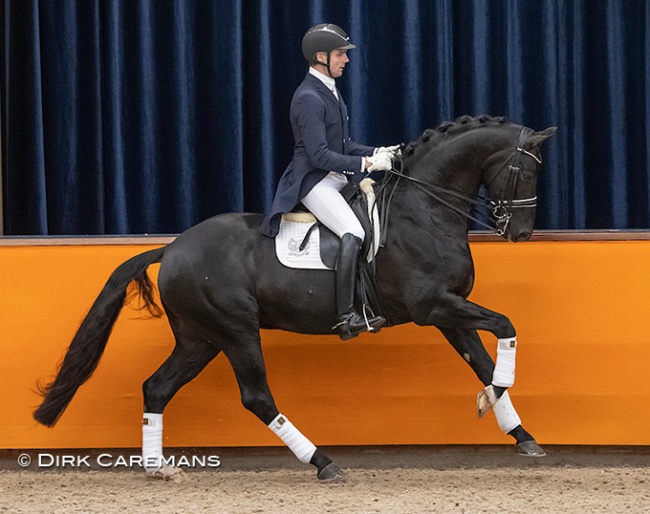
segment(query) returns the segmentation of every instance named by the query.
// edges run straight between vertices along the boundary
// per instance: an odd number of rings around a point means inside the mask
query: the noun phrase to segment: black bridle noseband
[[[505,187],[502,192],[502,198],[496,201],[482,199],[478,200],[452,190],[429,183],[402,173],[403,164],[402,157],[398,155],[399,169],[394,168],[389,171],[392,175],[397,177],[396,183],[385,206],[384,224],[387,224],[388,211],[394,191],[400,178],[404,178],[432,198],[454,211],[484,227],[494,231],[499,236],[503,236],[506,232],[509,222],[512,217],[512,209],[519,208],[532,208],[537,206],[537,197],[518,199],[514,198],[516,193],[521,171],[521,156],[526,155],[532,158],[541,166],[542,159],[524,148],[526,141],[533,130],[523,126],[520,133],[517,146],[503,166],[484,182],[487,187],[506,169],[508,174]],[[494,220],[495,227],[469,214],[446,199],[441,195],[462,200],[476,207],[489,202]],[[384,229],[381,234],[386,234]]]

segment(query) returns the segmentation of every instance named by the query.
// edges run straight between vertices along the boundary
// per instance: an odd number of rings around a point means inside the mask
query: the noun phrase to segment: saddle
[[[314,215],[308,212],[293,212],[282,216],[279,233],[275,238],[276,255],[281,263],[287,267],[299,269],[311,269],[334,270],[341,242],[340,238],[316,219]],[[380,227],[379,210],[376,205],[373,180],[364,178],[359,187],[350,184],[341,191],[359,220],[365,232],[364,242],[361,249],[357,280],[357,292],[364,308],[369,307],[371,311],[381,316],[383,310],[375,281],[374,260],[380,245]]]
[[[308,212],[293,212],[282,215],[279,232],[275,239],[275,248],[278,259],[284,266],[297,269],[334,269],[340,245],[340,238],[316,219],[314,215]],[[371,179],[365,179],[361,182],[360,187],[350,184],[340,192],[346,199],[364,228],[365,236],[363,245],[360,253],[368,263],[372,262],[379,248],[380,228],[378,210],[375,202],[374,183]]]

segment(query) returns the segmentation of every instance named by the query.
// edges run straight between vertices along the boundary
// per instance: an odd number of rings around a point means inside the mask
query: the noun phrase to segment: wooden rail
[[[168,244],[175,238],[177,234],[145,235],[113,236],[0,236],[0,246],[38,246],[127,245],[149,245]],[[629,241],[650,240],[650,230],[579,230],[571,231],[549,230],[534,231],[531,241]],[[501,241],[506,242],[504,239],[492,233],[483,231],[472,231],[469,235],[470,242]]]

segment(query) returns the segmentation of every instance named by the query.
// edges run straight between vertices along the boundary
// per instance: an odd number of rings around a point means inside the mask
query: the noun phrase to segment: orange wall
[[[646,323],[650,302],[650,241],[543,241],[525,243],[473,242],[477,281],[471,300],[509,315],[519,332],[517,381],[510,394],[525,426],[541,444],[589,444],[650,445],[650,421],[645,407],[650,404],[650,351]],[[40,398],[34,393],[37,380],[49,380],[76,328],[112,270],[124,260],[153,246],[109,245],[92,246],[0,246],[0,448],[59,448],[136,447],[140,446],[141,384],[164,360],[173,347],[171,332],[164,320],[142,320],[134,310],[124,310],[95,375],[79,391],[55,429],[42,428],[30,416]],[[492,414],[478,421],[475,412],[475,396],[481,386],[467,365],[451,349],[435,329],[407,325],[343,343],[336,336],[316,337],[270,331],[263,334],[270,384],[279,408],[317,445],[422,444],[504,444],[512,441],[500,432]],[[178,393],[165,412],[165,445],[170,446],[232,446],[275,445],[280,443],[267,428],[241,407],[232,371],[221,355],[195,380]],[[482,338],[494,356],[495,339],[487,334]]]

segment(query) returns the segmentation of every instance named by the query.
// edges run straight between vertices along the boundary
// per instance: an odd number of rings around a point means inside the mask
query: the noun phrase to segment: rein
[[[486,187],[504,170],[508,169],[508,176],[501,200],[495,201],[483,199],[478,200],[452,190],[406,175],[402,172],[403,162],[401,155],[399,157],[399,169],[393,168],[388,172],[397,178],[387,202],[383,209],[386,215],[382,217],[382,246],[385,241],[388,215],[393,194],[401,178],[410,182],[420,190],[446,207],[487,229],[495,231],[496,235],[500,236],[504,235],[512,215],[511,210],[517,208],[529,208],[536,207],[537,197],[518,199],[514,198],[521,169],[520,164],[522,155],[527,155],[535,160],[539,165],[543,161],[535,155],[523,148],[528,136],[534,131],[523,126],[516,148],[503,166],[486,181]],[[475,208],[478,206],[491,204],[495,227],[469,214],[446,199],[442,195],[462,200]],[[380,198],[384,199],[383,191],[387,183],[380,190]],[[510,189],[511,193],[511,198],[505,198]]]

